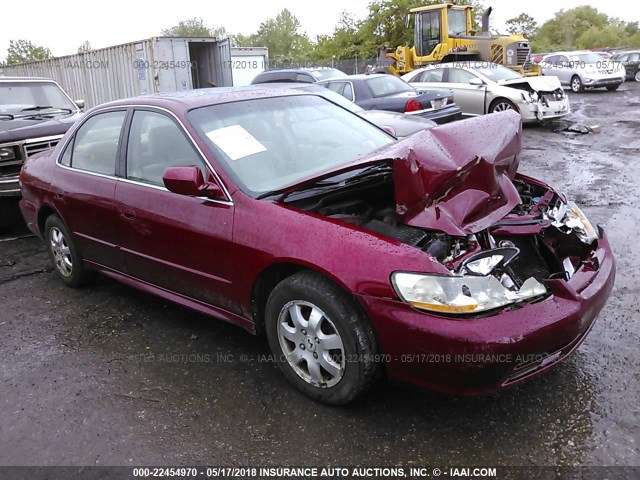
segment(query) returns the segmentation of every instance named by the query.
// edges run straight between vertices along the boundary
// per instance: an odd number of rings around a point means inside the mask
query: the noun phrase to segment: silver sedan
[[[455,101],[460,107],[464,116],[475,116],[512,109],[520,113],[524,123],[533,123],[548,119],[561,117],[570,113],[569,99],[565,94],[557,77],[543,76],[526,77],[503,66],[487,62],[456,62],[429,66],[405,74],[402,78],[418,89],[448,88],[454,92]]]

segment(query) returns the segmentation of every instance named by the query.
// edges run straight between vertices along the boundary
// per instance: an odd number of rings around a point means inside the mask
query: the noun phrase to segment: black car
[[[383,110],[415,115],[432,120],[440,124],[461,119],[461,109],[455,104],[453,94],[450,90],[440,89],[435,89],[427,91],[419,91],[400,78],[386,74],[361,74],[320,81],[318,83],[340,94],[366,110]]]
[[[620,62],[624,65],[626,73],[626,80],[634,80],[640,83],[640,50],[631,51],[621,52],[614,55],[611,59],[611,61]]]
[[[300,68],[296,69],[283,69],[271,70],[260,73],[252,80],[251,84],[276,83],[289,83],[293,82],[304,83],[315,83],[322,80],[338,77],[346,76],[346,73],[334,68]]]
[[[83,102],[79,100],[74,102],[57,83],[50,79],[34,77],[16,77],[0,76],[0,201],[0,229],[11,223],[13,207],[21,194],[18,177],[22,165],[27,158],[37,153],[54,147],[74,122],[79,118]]]

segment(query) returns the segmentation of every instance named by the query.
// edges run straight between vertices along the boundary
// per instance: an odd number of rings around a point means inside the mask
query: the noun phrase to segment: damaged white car
[[[487,62],[471,61],[433,65],[413,71],[401,77],[417,89],[446,88],[454,92],[455,101],[460,107],[464,116],[475,116],[507,110],[515,110],[519,112],[524,123],[535,123],[564,116],[570,113],[570,104],[558,78],[551,76],[540,76],[526,77],[504,66]]]

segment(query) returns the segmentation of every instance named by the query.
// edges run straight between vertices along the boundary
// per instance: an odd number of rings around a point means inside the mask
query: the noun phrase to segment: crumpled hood
[[[400,221],[411,226],[439,230],[454,236],[464,236],[484,230],[507,215],[521,200],[517,190],[512,182],[518,166],[518,155],[521,149],[521,117],[516,111],[507,111],[452,123],[426,130],[396,143],[379,153],[379,157],[393,158],[393,170],[396,207]]]
[[[534,91],[541,92],[552,92],[562,87],[559,79],[555,76],[535,76],[533,77],[527,77],[499,82],[500,85],[506,86],[510,86],[522,84],[529,84]]]

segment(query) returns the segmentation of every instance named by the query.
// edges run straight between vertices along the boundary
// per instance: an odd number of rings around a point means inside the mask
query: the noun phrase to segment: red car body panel
[[[394,162],[394,179],[397,210],[402,221],[409,225],[440,230],[451,235],[463,236],[486,229],[507,215],[520,201],[520,197],[512,181],[516,173],[521,141],[521,121],[518,114],[502,116],[500,122],[482,117],[452,124],[449,128],[428,130],[395,145],[391,153],[398,160]],[[382,155],[389,155],[386,150]]]
[[[536,303],[507,307],[477,319],[454,318],[419,311],[399,299],[389,279],[394,271],[450,274],[450,270],[426,252],[358,226],[299,209],[278,200],[256,199],[244,194],[225,173],[184,115],[189,109],[199,105],[197,96],[177,100],[170,97],[137,99],[140,103],[172,110],[211,164],[230,197],[227,202],[177,195],[161,188],[151,188],[123,179],[89,175],[55,164],[66,139],[53,152],[28,159],[21,173],[23,193],[21,208],[30,229],[41,236],[46,212],[55,211],[68,226],[87,264],[132,286],[257,332],[254,289],[260,276],[274,266],[286,265],[320,272],[356,298],[374,328],[381,351],[388,357],[387,374],[393,379],[457,393],[480,393],[511,385],[554,366],[580,344],[605,302],[614,283],[616,265],[603,233],[594,251],[570,280],[548,280],[550,295]],[[421,135],[416,145],[406,139],[356,161],[353,165],[393,160],[399,216],[406,223],[462,236],[488,227],[499,220],[508,220],[518,194],[511,181],[515,176],[521,131],[513,116],[506,113],[434,128]],[[538,214],[534,207],[530,217],[517,217],[524,222],[499,226],[492,232],[497,235],[539,233],[543,225],[526,221]],[[473,355],[510,355],[505,361],[483,361]],[[300,94],[270,90],[268,94]],[[519,355],[536,360],[530,364]],[[112,105],[130,105],[124,100]],[[458,184],[464,177],[466,189]],[[543,197],[540,206],[551,200]],[[77,125],[66,136],[72,136]]]

